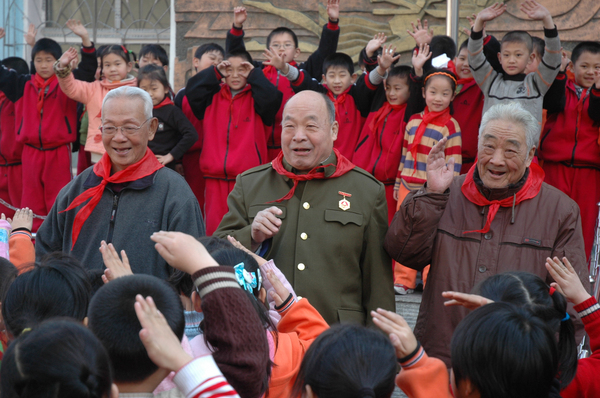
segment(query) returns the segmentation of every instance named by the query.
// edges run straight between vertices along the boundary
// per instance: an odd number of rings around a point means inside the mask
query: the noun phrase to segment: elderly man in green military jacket
[[[238,176],[233,190],[228,197],[229,212],[225,215],[214,235],[222,237],[232,235],[245,246],[274,261],[288,279],[299,297],[307,297],[328,323],[351,322],[372,325],[370,311],[382,308],[393,311],[395,307],[391,261],[382,246],[387,227],[387,212],[384,186],[371,175],[355,166],[332,147],[338,131],[333,103],[324,95],[313,91],[304,91],[291,98],[283,109],[282,152],[272,163],[253,168]]]

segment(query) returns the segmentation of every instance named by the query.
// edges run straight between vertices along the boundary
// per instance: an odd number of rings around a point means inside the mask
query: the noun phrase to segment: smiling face
[[[403,104],[407,102],[410,95],[409,86],[407,79],[397,76],[386,78],[385,85],[385,90],[387,101],[392,105],[399,105]]]
[[[525,129],[521,126],[510,121],[500,120],[491,120],[479,137],[477,166],[480,177],[484,185],[489,188],[504,188],[519,181],[532,161],[535,150],[535,146],[528,150],[527,146]]]
[[[269,47],[276,52],[283,58],[284,62],[289,63],[293,61],[300,53],[300,49],[296,47],[293,37],[288,33],[285,32],[273,35],[270,41]]]
[[[34,61],[35,68],[38,75],[44,79],[47,79],[54,75],[54,71],[53,66],[56,61],[55,57],[51,54],[45,51],[40,51],[35,54]]]
[[[311,91],[304,91],[297,94],[289,100],[284,109],[282,121],[282,149],[285,160],[297,170],[308,171],[312,169],[329,157],[333,148],[333,143],[337,137],[338,129],[337,121],[332,124],[329,121],[328,112],[321,94]]]
[[[533,61],[534,55],[530,53],[525,43],[519,42],[510,42],[501,44],[501,51],[498,56],[503,69],[508,75],[516,75],[521,73],[525,73],[527,66]]]
[[[246,60],[240,57],[231,57],[226,59],[232,64],[226,68],[226,72],[228,76],[225,79],[226,84],[233,90],[240,90],[244,88],[247,83],[247,79],[240,73],[244,71],[242,64]]]
[[[600,54],[594,54],[590,52],[583,52],[576,61],[572,68],[575,78],[576,84],[584,88],[589,88],[593,86],[597,78],[598,74],[600,74]]]
[[[152,99],[153,105],[157,105],[162,102],[169,92],[168,88],[164,87],[162,83],[157,80],[144,79],[138,82],[140,88],[148,93]]]
[[[353,84],[355,79],[353,74],[352,74],[345,68],[341,66],[332,66],[327,69],[326,75],[321,76],[325,82],[334,95],[338,95],[341,94]]]
[[[215,50],[211,51],[208,51],[203,54],[200,59],[194,57],[193,64],[194,68],[196,71],[196,73],[201,71],[209,67],[213,66],[217,66],[223,59],[223,55],[220,51]]]
[[[467,79],[473,77],[472,72],[469,66],[468,59],[468,50],[466,47],[461,50],[457,56],[454,61],[456,69],[457,74],[460,79]]]
[[[105,127],[109,126],[120,127],[135,127],[142,126],[134,135],[124,135],[122,129],[118,129],[116,133],[112,135],[102,134],[102,138],[104,147],[111,160],[113,173],[120,171],[142,159],[146,152],[148,141],[152,140],[158,126],[158,120],[154,118],[145,123],[147,119],[144,110],[144,104],[142,99],[122,97],[116,97],[105,103],[102,110],[102,125]]]
[[[423,96],[430,112],[439,112],[445,110],[449,106],[455,95],[451,80],[447,77],[443,76],[433,76],[428,79],[424,88],[423,89]]]
[[[125,79],[132,68],[132,64],[127,62],[120,56],[112,53],[102,56],[102,76],[106,78],[111,81],[119,81]]]

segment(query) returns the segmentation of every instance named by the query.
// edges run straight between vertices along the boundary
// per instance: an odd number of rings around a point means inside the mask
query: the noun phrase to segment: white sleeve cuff
[[[193,397],[202,398],[226,396],[229,397],[239,397],[224,377],[211,355],[207,355],[195,359],[178,371],[173,379],[173,381],[181,392],[188,398]]]

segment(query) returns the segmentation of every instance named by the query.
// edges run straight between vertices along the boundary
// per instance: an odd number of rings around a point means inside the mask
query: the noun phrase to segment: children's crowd
[[[407,194],[426,186],[428,153],[442,140],[447,164],[456,176],[475,170],[481,121],[484,111],[499,103],[517,102],[537,119],[542,132],[539,142],[530,143],[547,182],[565,193],[579,205],[587,256],[592,252],[600,193],[600,42],[579,42],[568,55],[561,47],[559,30],[547,9],[533,0],[523,0],[519,9],[543,27],[543,40],[523,31],[510,31],[500,40],[486,33],[485,24],[506,12],[506,4],[496,4],[471,17],[470,38],[459,45],[447,36],[434,36],[426,21],[418,21],[408,33],[416,40],[411,60],[401,59],[382,32],[367,43],[359,55],[360,77],[350,56],[336,51],[340,30],[340,0],[326,0],[328,21],[323,27],[318,48],[303,64],[295,62],[301,52],[295,31],[281,26],[267,36],[263,62],[254,60],[245,47],[243,26],[249,15],[244,7],[236,7],[224,50],[218,43],[202,44],[194,53],[192,78],[175,94],[167,80],[169,54],[158,44],[143,46],[136,65],[135,55],[122,45],[95,46],[81,22],[70,20],[66,26],[82,40],[81,52],[72,47],[64,52],[53,39],[41,38],[33,45],[30,64],[17,57],[4,59],[0,68],[0,209],[11,221],[10,261],[0,257],[1,348],[0,397],[275,397],[390,397],[396,385],[410,397],[600,397],[600,306],[582,285],[567,258],[547,258],[546,267],[554,282],[523,272],[500,273],[479,284],[473,292],[444,292],[447,306],[461,305],[473,310],[458,326],[452,338],[450,374],[443,362],[426,354],[402,316],[381,309],[370,314],[380,332],[353,325],[329,325],[306,299],[297,296],[277,265],[244,248],[237,240],[210,237],[228,211],[227,198],[240,174],[280,156],[283,107],[294,94],[307,89],[323,93],[334,103],[338,132],[334,147],[346,158],[385,184],[389,223]],[[77,173],[97,163],[104,152],[102,134],[134,134],[141,126],[102,126],[102,103],[108,92],[121,86],[136,86],[150,94],[158,129],[149,147],[160,163],[179,172],[189,184],[203,211],[208,237],[198,239],[178,232],[157,232],[151,237],[160,256],[176,270],[167,282],[150,275],[133,275],[126,257],[104,242],[100,249],[107,270],[90,272],[75,258],[58,252],[35,261],[31,239],[52,207],[60,190],[72,180],[72,151],[78,151]],[[568,301],[574,304],[588,333],[592,357],[579,359],[573,324],[566,311]],[[394,262],[396,293],[407,294],[417,289],[417,272]],[[515,166],[494,176],[500,187]],[[426,269],[420,277],[426,286]]]

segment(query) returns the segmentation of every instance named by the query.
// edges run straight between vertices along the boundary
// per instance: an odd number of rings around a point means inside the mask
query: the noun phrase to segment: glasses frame
[[[147,119],[142,123],[142,124],[136,127],[128,127],[128,129],[131,129],[135,131],[131,133],[127,132],[126,131],[124,126],[108,126],[115,128],[115,132],[113,133],[109,133],[105,132],[105,126],[100,126],[99,129],[102,134],[106,134],[108,136],[112,136],[116,135],[119,130],[123,136],[133,136],[139,133],[140,129],[150,120],[154,118],[155,117],[151,117]]]

